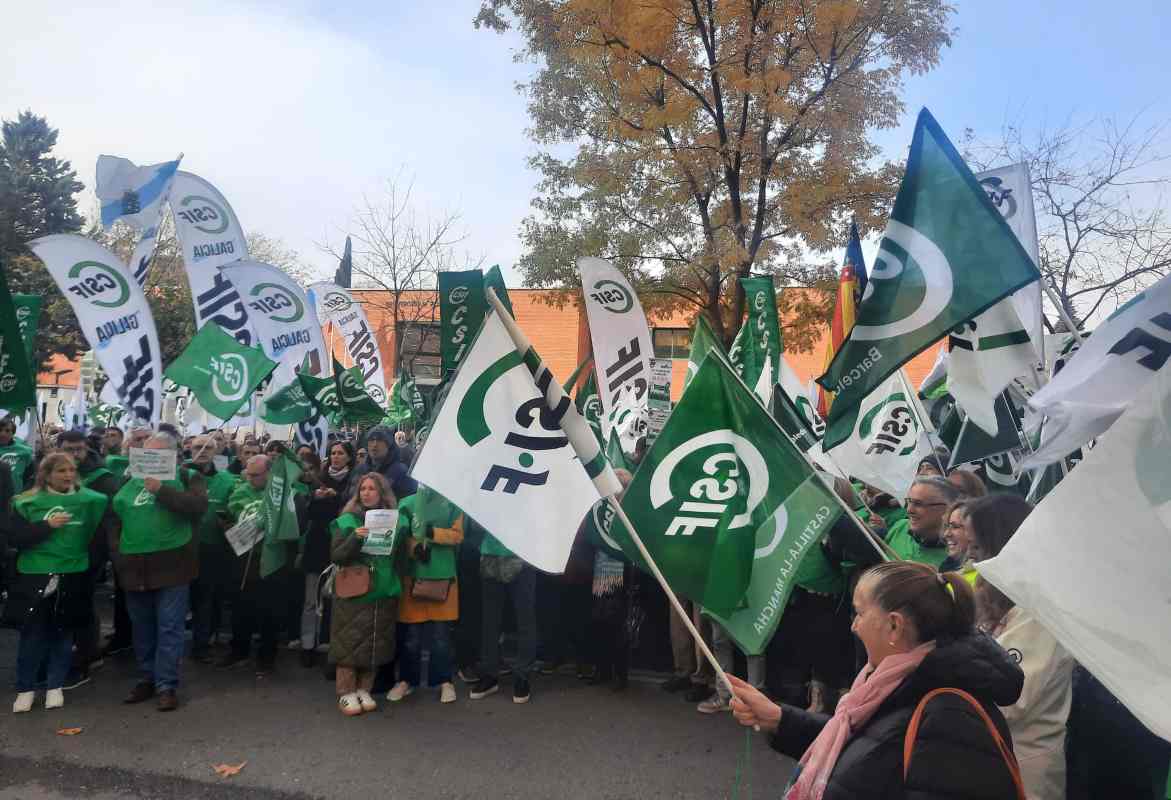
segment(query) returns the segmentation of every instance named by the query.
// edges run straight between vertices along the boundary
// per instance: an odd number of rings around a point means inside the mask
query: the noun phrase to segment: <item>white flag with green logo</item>
[[[330,282],[319,282],[308,287],[307,295],[314,303],[319,321],[330,321],[340,334],[354,366],[359,367],[366,391],[374,402],[384,408],[388,407],[389,398],[383,366],[383,360],[378,340],[360,303],[356,302],[348,290]]]
[[[849,437],[828,451],[828,455],[842,471],[897,498],[905,497],[914,479],[919,462],[933,452],[926,434],[927,427],[919,414],[910,389],[900,369],[878,388],[863,399]]]
[[[601,495],[561,424],[563,415],[578,414],[566,397],[560,414],[549,409],[545,393],[538,386],[498,313],[490,313],[454,378],[448,394],[433,421],[425,443],[412,470],[412,476],[449,499],[517,555],[543,571],[562,572],[579,525]],[[582,420],[585,435],[597,451],[589,466],[596,469],[605,461],[587,424]]]
[[[792,573],[822,526],[811,528],[807,507],[839,509],[804,457],[721,356],[705,358],[624,495],[622,506],[673,590],[719,613],[730,613],[746,605],[771,602],[764,594],[748,592],[756,569],[767,569],[782,606],[791,588]],[[800,502],[801,510],[788,513],[789,502]],[[832,510],[821,523],[832,522],[837,512]]]
[[[855,325],[819,383],[837,396],[827,418],[826,447],[830,449],[853,434],[862,400],[910,359],[1016,290],[1040,277],[1033,261],[927,109],[919,115],[904,176],[859,308]]]
[[[1171,628],[1166,611],[1171,598],[1168,570],[1171,554],[1171,365],[1163,365],[1099,444],[1044,497],[996,557],[976,564],[979,574],[1034,617],[1156,735],[1171,740]]]
[[[126,267],[117,256],[91,239],[73,234],[58,234],[35,239],[27,244],[44,264],[73,310],[81,330],[107,376],[120,404],[137,419],[154,425],[160,422],[163,402],[161,355],[155,321],[142,289],[131,277]]]
[[[629,407],[645,406],[649,387],[650,369],[649,359],[654,355],[649,327],[637,296],[627,279],[609,261],[590,257],[577,259],[577,267],[581,277],[598,381],[598,389],[603,409],[603,438],[608,440],[615,411],[624,392],[632,394],[627,401]]]
[[[252,261],[237,261],[220,269],[246,302],[250,319],[262,349],[267,356],[281,365],[277,376],[282,385],[291,378],[296,368],[308,356],[310,375],[328,374],[330,362],[316,311],[303,289],[287,274],[274,266]]]

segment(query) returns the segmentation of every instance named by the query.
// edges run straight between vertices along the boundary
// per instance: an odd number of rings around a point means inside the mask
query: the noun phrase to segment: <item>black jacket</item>
[[[335,490],[337,494],[332,497],[320,498],[310,495],[307,511],[307,529],[304,541],[302,560],[302,570],[308,574],[318,574],[330,564],[330,524],[340,516],[342,508],[351,492],[352,483],[350,479],[355,472],[351,469],[345,478],[339,481],[332,479],[326,470],[320,476],[320,487]]]
[[[388,482],[397,499],[401,499],[415,493],[417,489],[417,483],[408,473],[408,465],[403,464],[399,459],[398,449],[392,441],[389,446],[387,455],[383,461],[376,464],[369,455],[357,466],[353,472],[350,485],[350,495],[356,492],[360,478],[367,473],[374,472],[382,474]]]
[[[948,642],[941,641],[916,670],[891,694],[869,721],[850,736],[828,780],[823,800],[1012,800],[1017,796],[1008,771],[983,721],[965,701],[951,694],[934,698],[925,710],[913,752],[911,770],[903,783],[903,740],[915,707],[927,692],[945,686],[964,690],[979,700],[1007,742],[1011,742],[1007,724],[997,706],[1012,705],[1019,697],[1023,684],[1023,671],[992,638],[979,634]],[[769,737],[773,748],[793,758],[800,758],[830,718],[785,705],[777,731]]]

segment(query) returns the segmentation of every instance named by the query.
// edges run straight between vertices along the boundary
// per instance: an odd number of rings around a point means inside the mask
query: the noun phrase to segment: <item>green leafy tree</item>
[[[0,267],[5,269],[11,291],[40,295],[44,301],[33,357],[38,367],[55,351],[72,358],[85,346],[70,306],[42,265],[25,246],[27,241],[44,235],[78,232],[84,222],[77,210],[76,195],[84,188],[70,163],[52,156],[59,133],[43,118],[25,110],[14,120],[3,120],[0,138]]]
[[[541,176],[533,214],[523,221],[521,235],[526,249],[518,267],[528,285],[560,289],[575,286],[574,257],[594,254],[612,259],[638,286],[648,312],[663,304],[704,313],[725,343],[735,334],[744,312],[744,295],[736,279],[751,273],[772,273],[779,287],[823,286],[829,271],[810,267],[826,252],[845,243],[851,217],[863,231],[881,228],[900,170],[880,161],[868,132],[897,125],[903,105],[899,96],[905,74],[929,71],[950,39],[946,0],[797,2],[778,0],[483,0],[475,25],[503,31],[515,26],[524,39],[516,60],[537,62],[535,77],[521,88],[529,100],[530,136],[541,149],[529,162]],[[810,329],[821,328],[832,304],[808,300],[809,292],[793,292],[785,334],[787,347],[812,347]]]

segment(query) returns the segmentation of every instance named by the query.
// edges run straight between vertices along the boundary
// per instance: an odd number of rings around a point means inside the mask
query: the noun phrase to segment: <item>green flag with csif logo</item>
[[[1023,246],[927,109],[918,117],[904,177],[851,332],[818,383],[837,395],[827,419],[825,445],[828,450],[851,435],[861,401],[907,361],[1017,289],[1039,278],[1039,273]]]
[[[166,368],[164,375],[173,382],[190,388],[203,408],[220,419],[229,420],[245,404],[258,385],[276,368],[277,363],[267,358],[259,348],[244,346],[214,323],[208,323],[201,328],[178,357]]]
[[[350,423],[378,423],[385,415],[384,410],[370,397],[365,388],[361,368],[356,365],[347,369],[343,368],[335,358],[333,365],[338,403],[342,419]]]
[[[455,370],[466,355],[483,321],[486,305],[484,297],[484,276],[480,269],[461,271],[446,271],[438,273],[438,289],[440,304],[440,324],[442,369],[444,377]]]
[[[37,331],[43,303],[43,299],[39,295],[19,294],[13,294],[12,299],[20,334],[24,342],[28,358],[29,364],[32,365],[36,331]]]
[[[292,382],[274,392],[264,401],[263,410],[260,416],[267,422],[279,425],[287,425],[300,423],[313,417],[316,412],[314,405],[309,399],[299,379],[295,378]]]
[[[710,610],[726,615],[759,599],[749,592],[751,580],[765,558],[785,568],[772,569],[772,589],[787,597],[793,573],[832,511],[815,528],[809,528],[808,507],[838,508],[815,475],[810,465],[723,358],[709,357],[703,361],[654,445],[645,457],[621,502],[624,510],[673,589]],[[802,503],[790,513],[789,500]]]
[[[683,386],[685,390],[698,370],[699,366],[712,349],[727,358],[722,344],[713,332],[707,319],[702,313],[695,318],[692,334],[691,344],[686,373]]]
[[[776,294],[772,276],[739,277],[740,284],[745,292],[748,315],[741,332],[743,339],[740,343],[743,353],[744,370],[740,375],[748,386],[755,387],[766,364],[771,364],[773,377],[780,375],[781,341],[780,327],[776,304]]]
[[[303,370],[296,375],[304,393],[319,414],[329,420],[330,425],[335,428],[340,427],[342,423],[342,411],[338,398],[337,385],[333,377],[314,377]]]
[[[18,312],[8,288],[4,270],[0,267],[0,408],[17,413],[36,405],[34,374],[31,368],[30,350],[26,349],[18,320]]]

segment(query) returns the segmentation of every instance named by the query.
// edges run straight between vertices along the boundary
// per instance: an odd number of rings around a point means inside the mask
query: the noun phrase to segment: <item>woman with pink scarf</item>
[[[907,562],[888,562],[873,567],[858,581],[853,598],[855,614],[852,630],[865,647],[868,661],[831,716],[773,703],[747,683],[731,677],[737,693],[731,707],[739,723],[766,731],[774,749],[801,761],[782,797],[789,800],[1010,800],[1019,796],[1007,762],[988,727],[991,723],[1007,748],[1011,748],[1009,729],[998,707],[1014,704],[1022,690],[1023,674],[1013,659],[992,639],[976,630],[974,591],[959,573],[939,573],[931,566]],[[942,687],[963,690],[979,704],[990,723],[966,700],[952,692],[932,697],[925,706],[907,760],[903,750],[913,713],[927,694]]]

